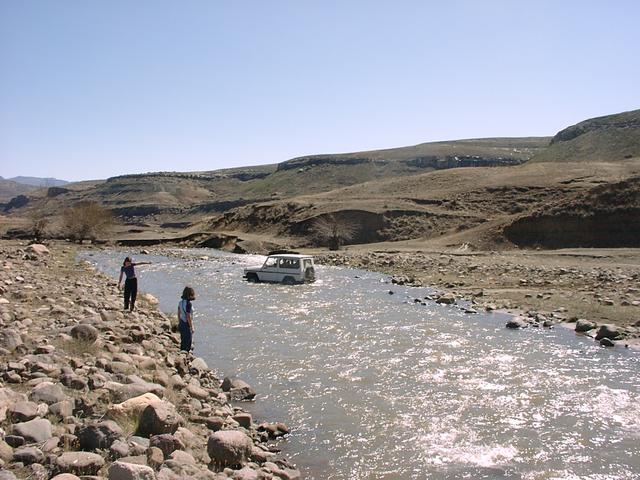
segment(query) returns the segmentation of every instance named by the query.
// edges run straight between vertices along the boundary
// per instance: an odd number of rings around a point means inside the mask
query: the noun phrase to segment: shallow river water
[[[135,261],[151,260],[153,265],[137,267],[140,289],[159,297],[161,310],[173,314],[183,287],[188,284],[196,288],[195,355],[203,357],[219,376],[237,375],[258,390],[256,403],[241,405],[258,420],[284,421],[293,431],[281,447],[308,479],[640,479],[640,352],[620,348],[606,349],[565,329],[506,330],[504,314],[465,314],[460,308],[413,302],[429,293],[426,289],[390,285],[384,274],[334,267],[317,267],[317,283],[297,286],[246,283],[242,278],[242,267],[261,264],[265,257],[233,255],[210,250],[177,250],[169,257],[137,255]],[[116,279],[125,252],[88,252],[81,256]]]

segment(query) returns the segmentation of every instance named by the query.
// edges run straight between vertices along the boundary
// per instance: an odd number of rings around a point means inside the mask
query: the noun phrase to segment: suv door
[[[264,281],[271,282],[280,281],[280,276],[278,266],[278,258],[268,257],[261,269],[259,275],[261,280]]]
[[[281,275],[281,281],[284,281],[288,277],[295,282],[298,282],[302,280],[301,269],[301,263],[299,258],[282,258],[279,263],[279,271]]]

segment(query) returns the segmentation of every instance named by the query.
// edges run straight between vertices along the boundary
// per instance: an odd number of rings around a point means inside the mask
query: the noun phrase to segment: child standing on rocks
[[[137,279],[134,267],[140,265],[148,265],[152,262],[142,262],[134,263],[130,257],[126,257],[121,268],[118,284],[118,289],[120,287],[123,276],[126,276],[124,284],[124,310],[134,311],[137,294]]]
[[[194,332],[193,319],[193,313],[192,301],[196,298],[194,289],[188,286],[183,289],[181,300],[178,305],[178,324],[181,337],[181,345],[180,349],[183,351],[190,352],[192,348],[192,337]]]

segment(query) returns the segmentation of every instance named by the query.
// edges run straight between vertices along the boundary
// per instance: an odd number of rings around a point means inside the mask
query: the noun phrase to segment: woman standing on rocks
[[[192,336],[194,332],[193,319],[193,308],[191,302],[196,298],[194,289],[188,286],[184,288],[181,299],[178,305],[178,322],[181,339],[181,345],[180,349],[187,352],[191,351],[192,345]]]
[[[130,257],[126,257],[121,268],[118,284],[118,289],[120,287],[123,276],[126,276],[124,284],[124,310],[134,311],[137,294],[137,279],[134,267],[140,265],[148,265],[152,262],[142,262],[134,263]]]

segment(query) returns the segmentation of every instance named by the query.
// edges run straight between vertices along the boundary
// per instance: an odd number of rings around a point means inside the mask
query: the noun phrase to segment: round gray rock
[[[71,335],[74,339],[89,343],[93,343],[97,340],[99,331],[93,326],[88,324],[80,324],[74,326],[71,330]]]
[[[577,332],[586,332],[591,330],[597,327],[596,323],[589,321],[585,319],[579,319],[576,321],[575,330]]]
[[[250,455],[252,450],[253,444],[252,440],[243,432],[236,430],[229,430],[227,431],[219,431],[214,433],[209,437],[207,445],[207,452],[212,461],[222,466],[230,466],[241,465],[246,462]]]
[[[38,443],[43,442],[52,437],[52,426],[49,420],[38,418],[27,422],[19,423],[13,425],[13,434],[23,437],[28,443]]]
[[[48,381],[40,383],[34,387],[29,395],[29,399],[34,402],[37,403],[43,402],[49,405],[67,400],[67,397],[60,386]]]
[[[22,447],[14,452],[13,460],[16,462],[21,462],[27,465],[34,464],[40,464],[45,461],[45,456],[43,452],[39,449],[34,447]]]
[[[95,453],[87,452],[65,452],[55,460],[57,468],[60,473],[71,473],[77,475],[95,475],[105,464],[104,458]]]
[[[77,430],[76,434],[82,450],[108,449],[117,439],[123,438],[123,432],[119,425],[113,421],[108,420],[82,426]]]
[[[20,334],[17,330],[9,329],[4,328],[0,333],[0,347],[5,349],[11,352],[15,351],[19,346],[24,345]]]
[[[623,335],[622,331],[616,325],[608,324],[604,324],[606,325],[601,325],[596,334],[595,339],[600,340],[604,338],[607,338],[611,340],[615,340],[620,339]]]
[[[139,429],[138,430],[140,434],[148,436],[164,434],[165,433],[174,433],[184,422],[183,418],[177,413],[174,405],[164,401],[160,401],[148,405],[143,411],[140,417]]]
[[[38,406],[36,403],[28,401],[23,401],[15,404],[8,408],[7,412],[7,416],[10,421],[15,422],[25,422],[33,419],[38,416]]]
[[[225,377],[222,383],[221,387],[224,392],[228,392],[230,399],[239,401],[242,400],[253,400],[256,395],[255,391],[249,384],[242,380],[237,378]]]
[[[506,322],[506,328],[515,329],[526,328],[527,324],[522,317],[514,317]]]
[[[108,468],[108,480],[156,480],[155,474],[152,468],[148,466],[118,461],[116,461]]]

